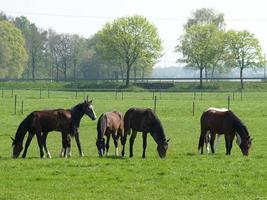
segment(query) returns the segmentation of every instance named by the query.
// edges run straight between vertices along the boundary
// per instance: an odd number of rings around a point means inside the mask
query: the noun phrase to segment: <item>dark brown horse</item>
[[[35,111],[29,114],[21,123],[18,128],[12,143],[13,151],[13,158],[17,158],[22,150],[23,148],[23,141],[26,134],[28,131],[28,137],[26,142],[24,151],[22,157],[25,158],[27,153],[28,148],[34,135],[36,134],[39,147],[40,151],[40,158],[44,157],[43,149],[46,151],[47,157],[51,157],[46,145],[46,138],[48,133],[52,131],[60,131],[62,135],[62,147],[61,156],[66,156],[66,149],[69,157],[70,155],[70,135],[75,137],[79,152],[82,157],[83,154],[81,148],[78,129],[80,124],[80,121],[84,114],[88,115],[93,121],[97,118],[93,109],[92,102],[85,101],[82,103],[78,104],[71,109],[66,110],[62,109],[49,110]]]
[[[157,144],[157,150],[159,154],[160,157],[163,158],[166,156],[166,152],[168,148],[168,141],[170,140],[166,140],[166,139],[162,125],[160,121],[154,112],[150,109],[131,108],[125,113],[124,120],[124,129],[125,133],[124,134],[123,145],[122,156],[124,156],[125,146],[127,135],[130,134],[132,128],[132,133],[130,139],[130,157],[134,156],[133,155],[133,147],[134,141],[136,137],[137,132],[142,132],[143,134],[143,152],[142,157],[145,158],[145,152],[147,145],[147,133],[150,133],[153,138]]]
[[[124,131],[123,120],[123,116],[120,112],[114,111],[112,112],[106,112],[101,115],[98,120],[97,127],[97,138],[96,145],[98,150],[99,156],[103,157],[106,147],[106,155],[108,155],[109,145],[110,135],[112,135],[113,141],[114,139],[115,151],[115,155],[118,156],[118,140],[120,136],[122,142],[122,140]],[[105,141],[104,136],[108,137],[105,145]]]
[[[243,154],[243,155],[247,156],[249,152],[251,146],[252,138],[250,138],[248,131],[246,127],[236,115],[230,110],[213,108],[210,108],[202,114],[201,119],[201,131],[198,148],[201,154],[203,154],[203,149],[204,143],[210,143],[212,153],[214,153],[214,142],[216,134],[220,135],[224,134],[225,138],[226,154],[230,155],[232,147],[233,140],[236,134],[237,138],[237,142]]]

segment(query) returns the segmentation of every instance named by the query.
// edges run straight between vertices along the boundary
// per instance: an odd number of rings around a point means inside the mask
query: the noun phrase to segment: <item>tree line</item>
[[[86,38],[76,34],[59,34],[52,30],[44,30],[39,28],[33,23],[23,16],[14,18],[6,16],[5,13],[0,13],[0,78],[21,78],[33,80],[40,78],[48,78],[52,80],[103,79],[101,78],[125,79],[125,86],[129,86],[130,77],[139,78],[144,78],[151,74],[152,68],[162,55],[162,43],[155,25],[142,16],[137,15],[129,17],[121,17],[111,22],[106,23],[103,28],[96,33],[91,38]],[[241,88],[243,88],[243,71],[247,68],[263,67],[266,63],[258,40],[252,33],[245,31],[225,30],[225,23],[223,14],[210,9],[205,8],[194,11],[184,26],[184,32],[180,38],[176,47],[177,56],[181,58],[176,61],[185,64],[185,66],[199,71],[200,77],[200,87],[203,87],[203,76],[206,80],[211,79],[218,73],[222,73],[236,67],[240,69]]]

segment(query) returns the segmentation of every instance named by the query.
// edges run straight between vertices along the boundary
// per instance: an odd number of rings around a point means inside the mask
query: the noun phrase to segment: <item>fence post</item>
[[[21,114],[23,114],[24,104],[22,99],[21,110]]]
[[[14,102],[14,113],[16,116],[16,111],[17,99],[17,95],[15,95]]]
[[[230,96],[228,96],[228,111],[230,108]]]
[[[192,112],[194,117],[195,111],[195,102],[193,100],[193,107]]]
[[[156,113],[156,106],[157,100],[157,96],[154,96],[154,113]]]
[[[77,88],[76,91],[75,97],[77,100]]]

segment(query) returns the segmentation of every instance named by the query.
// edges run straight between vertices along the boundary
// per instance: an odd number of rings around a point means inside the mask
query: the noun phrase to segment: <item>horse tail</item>
[[[130,109],[125,113],[124,118],[124,133],[126,137],[128,133],[129,135],[130,133],[130,126],[131,114],[133,109]]]
[[[20,124],[17,129],[15,137],[15,140],[19,142],[22,142],[24,137],[29,130],[30,129],[30,125],[33,120],[34,114],[32,113],[28,115]]]
[[[198,150],[202,152],[203,154],[203,148],[204,144],[207,131],[207,124],[206,119],[207,115],[206,117],[206,112],[203,112],[203,113],[200,120],[201,130],[200,136],[199,139]]]

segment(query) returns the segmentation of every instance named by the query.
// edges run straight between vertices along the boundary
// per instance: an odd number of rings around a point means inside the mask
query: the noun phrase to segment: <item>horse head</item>
[[[11,137],[12,143],[12,148],[13,152],[12,155],[13,158],[18,158],[19,155],[23,148],[22,143],[15,142],[17,141],[15,139]]]
[[[95,119],[97,118],[95,113],[94,110],[92,103],[92,100],[88,102],[86,99],[83,104],[83,109],[85,114],[93,120],[97,120]]]
[[[247,136],[246,138],[242,140],[239,146],[244,156],[248,156],[249,150],[252,144],[252,140],[254,139],[249,137],[251,136]]]
[[[157,149],[158,153],[160,157],[161,158],[165,158],[166,157],[166,153],[168,148],[168,143],[170,139],[166,140],[166,139],[160,144],[158,144]]]
[[[100,158],[101,157],[104,155],[105,149],[105,139],[103,138],[99,139],[97,139],[96,144]]]

